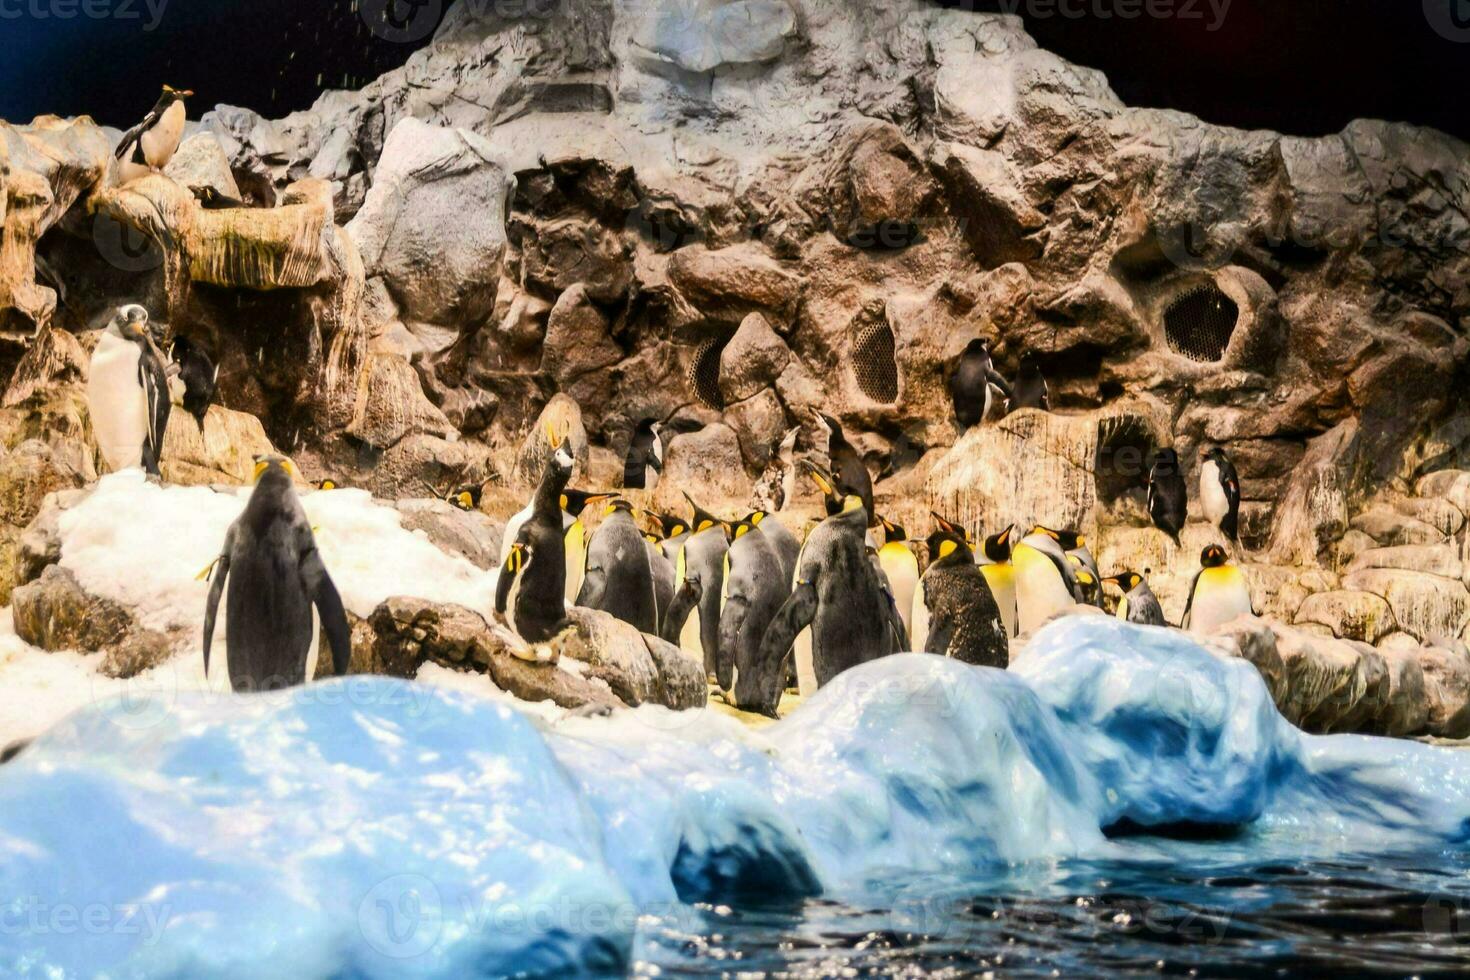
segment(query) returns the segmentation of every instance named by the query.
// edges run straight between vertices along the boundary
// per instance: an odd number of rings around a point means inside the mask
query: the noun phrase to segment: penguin
[[[708,675],[715,678],[722,688],[729,689],[731,682],[727,664],[722,665],[718,657],[719,617],[725,558],[728,547],[726,523],[700,507],[685,493],[694,514],[691,530],[680,548],[675,565],[676,592],[663,626],[662,638],[678,646],[692,658],[703,664]]]
[[[1116,610],[1116,618],[1139,625],[1162,626],[1167,625],[1161,605],[1143,576],[1129,570],[1104,579],[1103,582],[1117,586],[1123,593]]]
[[[22,753],[31,745],[33,740],[28,738],[23,738],[11,742],[2,749],[0,749],[0,765],[4,765],[10,763]]]
[[[1102,593],[1101,574],[1096,561],[1090,550],[1080,545],[1066,551],[1068,559],[1078,570],[1074,573],[1077,579],[1076,597],[1078,603],[1102,608]]]
[[[325,477],[312,482],[312,486],[317,490],[328,491],[339,489],[341,486],[340,482],[333,478]]]
[[[171,161],[181,141],[187,119],[184,100],[194,95],[191,90],[177,90],[165,84],[158,102],[139,124],[125,133],[113,154],[119,162],[119,179],[124,183],[163,169]]]
[[[906,631],[914,642],[923,642],[912,632],[914,599],[920,575],[917,558],[907,543],[907,532],[903,526],[893,523],[880,516],[879,521],[885,533],[885,543],[878,550],[878,559]]]
[[[588,543],[585,574],[575,604],[582,607],[604,611],[644,633],[653,633],[657,628],[657,601],[649,552],[638,524],[635,510],[629,501],[619,498],[608,504],[602,521]]]
[[[427,482],[420,480],[422,484],[433,498],[442,500],[463,511],[468,512],[477,511],[483,498],[483,486],[479,484],[469,484],[443,491],[436,488]]]
[[[923,643],[928,637],[930,626],[928,605],[924,592],[924,579],[922,575],[916,587],[912,608],[912,619],[910,635],[915,644]],[[930,558],[935,554],[934,540],[936,535],[947,535],[963,542],[973,550],[976,542],[967,529],[960,525],[949,521],[937,512],[931,511],[931,518],[935,524],[935,529],[926,545]]]
[[[1181,628],[1197,634],[1209,634],[1220,626],[1247,614],[1255,615],[1247,579],[1240,568],[1230,564],[1225,549],[1213,543],[1202,550],[1201,569],[1192,583],[1181,624]]]
[[[585,563],[585,526],[579,517],[588,505],[607,499],[608,494],[564,488],[567,481],[563,480],[553,499],[561,509],[564,529],[564,556],[566,601],[574,602],[580,589]],[[500,562],[504,564],[521,528],[533,515],[541,489],[540,485],[528,505],[509,519],[503,532]],[[568,459],[573,457],[569,438],[564,438],[551,458],[555,460],[564,449]],[[542,483],[552,471],[549,465],[542,477]]]
[[[281,455],[256,456],[254,489],[241,516],[229,527],[208,595],[203,632],[203,661],[207,677],[219,601],[227,588],[226,658],[232,689],[238,693],[276,690],[303,684],[320,635],[311,610],[315,609],[330,646],[335,674],[345,676],[351,657],[350,630],[340,595],[325,567],[309,521],[293,486],[294,465]]]
[[[801,464],[822,495],[825,514],[828,518],[842,513],[845,499],[844,489],[840,489],[832,474],[810,459],[802,459]]]
[[[149,475],[161,476],[159,465],[164,436],[172,406],[167,372],[162,355],[147,334],[148,313],[141,305],[123,306],[108,324],[91,357],[87,392],[89,411],[95,438],[111,471],[142,466]]]
[[[763,641],[770,623],[790,595],[790,579],[784,576],[780,557],[762,526],[747,519],[732,525],[726,559],[718,641],[720,661],[730,664],[730,686],[725,690],[727,702],[738,709],[774,718],[785,683],[786,663],[791,651],[783,649],[769,661],[761,659]]]
[[[1015,529],[1013,524],[1001,532],[985,538],[980,564],[980,569],[998,606],[1009,637],[1014,638],[1018,632],[1015,568],[1012,562],[1012,535]]]
[[[1236,468],[1221,448],[1215,447],[1202,454],[1200,480],[1200,501],[1208,520],[1219,529],[1230,542],[1237,543],[1240,496],[1240,483]]]
[[[759,528],[769,541],[776,552],[781,565],[783,580],[789,585],[800,551],[801,543],[780,519],[774,518],[763,510],[755,510],[746,516],[742,521]]]
[[[1155,452],[1150,470],[1147,501],[1149,513],[1154,525],[1171,537],[1177,545],[1181,543],[1180,534],[1187,520],[1187,492],[1178,455],[1173,448],[1163,448]]]
[[[1009,632],[1000,610],[973,551],[965,538],[938,528],[927,541],[931,562],[924,575],[923,599],[929,624],[926,637],[912,637],[925,652],[946,656],[974,665],[1005,669],[1009,664]]]
[[[1013,390],[1007,404],[1008,413],[1027,408],[1049,411],[1049,388],[1034,354],[1028,351],[1021,359],[1019,371],[1013,386]]]
[[[796,478],[795,446],[801,427],[793,427],[786,432],[759,479],[753,491],[754,506],[767,513],[781,512],[794,501]]]
[[[949,388],[956,417],[963,430],[980,424],[988,416],[992,403],[991,386],[997,387],[1008,399],[1012,396],[1011,387],[994,369],[987,339],[975,339],[970,342],[960,356],[950,376]]]
[[[661,424],[653,419],[645,419],[639,422],[634,432],[625,463],[623,488],[634,489],[644,489],[651,492],[656,489],[663,466],[664,451]]]
[[[178,379],[182,383],[183,393],[178,402],[195,420],[201,432],[210,405],[214,400],[217,392],[218,368],[201,346],[185,337],[177,337],[168,349],[169,359],[179,368]]]
[[[664,514],[651,515],[659,523],[661,530],[659,549],[671,566],[676,563],[679,552],[690,531],[689,523],[680,517]]]
[[[645,549],[649,557],[655,597],[655,619],[657,626],[652,632],[657,634],[661,632],[665,616],[672,603],[675,586],[675,572],[673,563],[666,557],[660,547],[661,538],[655,534],[645,534]]]
[[[801,695],[808,696],[849,668],[908,648],[908,639],[893,603],[884,590],[874,563],[868,557],[866,543],[868,520],[865,500],[854,494],[846,497],[842,511],[819,524],[807,538],[800,556],[792,591],[767,630],[759,657],[763,665],[778,661],[806,627],[811,628],[811,646],[806,654],[798,647],[796,671]]]
[[[876,523],[871,475],[857,450],[847,442],[839,421],[833,416],[818,411],[815,418],[828,435],[829,470],[845,493],[853,493],[860,497],[868,514],[870,527]]]
[[[547,463],[532,500],[529,514],[512,532],[508,524],[505,534],[507,540],[497,588],[495,611],[506,617],[520,637],[534,643],[549,640],[565,626],[566,558],[566,484],[570,479],[574,464],[569,441],[564,439]]]
[[[191,185],[189,189],[195,198],[205,210],[237,209],[247,207],[242,201],[221,193],[214,187],[210,185]]]
[[[1067,557],[1062,540],[1064,534],[1039,525],[1012,548],[1012,562],[1015,568],[1015,579],[1018,633],[1031,634],[1053,616],[1075,604],[1078,576],[1090,574],[1073,564]],[[1064,540],[1081,545],[1083,541],[1080,535],[1066,534]]]

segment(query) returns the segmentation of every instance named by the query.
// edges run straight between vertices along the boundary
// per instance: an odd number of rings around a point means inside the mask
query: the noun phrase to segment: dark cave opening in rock
[[[699,403],[716,411],[724,409],[724,401],[720,388],[720,365],[721,355],[730,338],[722,335],[707,338],[697,347],[688,371],[688,380],[692,391]]]
[[[895,355],[895,338],[886,321],[880,319],[864,325],[856,336],[851,354],[851,361],[858,387],[867,398],[884,404],[896,401],[898,396],[898,370]]]
[[[1154,448],[1154,439],[1149,427],[1142,419],[1132,415],[1119,415],[1099,420],[1096,455],[1094,462],[1094,481],[1098,502],[1105,507],[1111,507],[1128,495],[1143,491],[1147,485],[1149,461]]]
[[[1211,282],[1194,287],[1173,300],[1164,312],[1164,323],[1167,342],[1173,351],[1198,362],[1217,362],[1223,357],[1239,318],[1239,309],[1236,303]]]

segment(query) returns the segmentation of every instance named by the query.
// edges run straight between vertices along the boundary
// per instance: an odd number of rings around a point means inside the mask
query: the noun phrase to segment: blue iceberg
[[[739,905],[818,895],[896,900],[917,880],[1032,862],[1103,859],[1130,845],[1119,829],[1237,826],[1253,854],[1448,848],[1464,842],[1470,813],[1470,758],[1452,750],[1372,738],[1306,736],[1280,719],[1252,666],[1213,655],[1182,634],[1082,616],[1048,626],[1007,673],[922,655],[895,656],[846,673],[781,723],[755,731],[710,711],[675,713],[650,706],[605,719],[571,718],[551,725],[499,703],[392,679],[355,677],[247,699],[196,695],[87,708],[57,726],[0,774],[0,975],[22,977],[443,977],[620,973],[631,965],[638,929],[697,903]]]

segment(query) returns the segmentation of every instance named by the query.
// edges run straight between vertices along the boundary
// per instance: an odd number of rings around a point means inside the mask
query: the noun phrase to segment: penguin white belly
[[[1211,524],[1217,527],[1229,512],[1229,503],[1220,480],[1217,463],[1210,461],[1202,466],[1200,492],[1202,507]]]
[[[503,532],[499,560],[499,567],[503,567],[508,558],[511,550],[521,529],[532,513],[532,508],[529,504],[526,508],[510,517],[507,522]]]
[[[141,466],[143,449],[149,430],[147,398],[139,379],[140,349],[137,345],[104,332],[91,359],[88,384],[88,403],[94,435],[109,469],[114,472]]]
[[[981,566],[981,571],[989,586],[1000,612],[1001,617],[1009,637],[1013,638],[1018,635],[1017,630],[1018,625],[1015,569],[1012,563],[1007,562]]]
[[[305,683],[310,683],[316,675],[319,660],[321,636],[321,624],[319,612],[313,602],[312,609],[312,630],[310,646],[308,650],[304,678]]]
[[[644,489],[651,493],[657,489],[660,476],[659,471],[652,466],[645,466]]]
[[[132,162],[131,158],[133,154],[129,152],[124,159],[117,161],[117,177],[119,185],[125,184],[136,179],[152,174],[153,170],[145,165]]]
[[[1188,626],[1190,633],[1207,634],[1220,626],[1253,612],[1248,586],[1243,572],[1233,566],[1206,569],[1201,573],[1195,587]]]
[[[888,579],[899,614],[910,640],[910,649],[914,649],[923,644],[923,638],[915,638],[913,631],[913,610],[915,593],[918,585],[918,567],[917,558],[905,545],[895,542],[884,546],[879,553],[880,563]]]
[[[161,170],[169,163],[179,146],[186,123],[186,111],[183,102],[174,102],[164,112],[161,119],[152,127],[141,134],[140,139],[144,156],[150,167]]]
[[[798,633],[793,645],[793,655],[799,695],[804,698],[814,695],[819,687],[814,668],[813,635],[811,627],[807,626]],[[804,541],[798,555],[792,582],[793,592],[802,566],[802,560],[804,556],[805,543]]]
[[[911,606],[912,612],[912,622],[909,627],[910,631],[910,645],[915,652],[925,652],[927,641],[931,626],[931,615],[928,607],[924,580],[920,579],[916,584]]]
[[[1013,553],[1017,615],[1017,627],[1020,633],[1032,633],[1058,612],[1071,606],[1075,601],[1060,573],[1049,557],[1036,549],[1024,545],[1016,547]]]

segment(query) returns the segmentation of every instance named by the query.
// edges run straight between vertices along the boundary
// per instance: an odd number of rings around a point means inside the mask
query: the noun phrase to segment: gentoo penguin
[[[818,411],[816,417],[820,426],[827,432],[829,468],[844,493],[853,493],[862,499],[869,518],[869,526],[876,524],[871,475],[857,450],[846,441],[840,422],[834,417]]]
[[[689,656],[703,664],[709,676],[715,677],[722,688],[729,688],[731,681],[727,670],[721,675],[718,655],[719,617],[725,558],[728,547],[727,530],[723,521],[701,508],[685,493],[694,514],[691,531],[682,544],[675,565],[676,592],[661,632],[664,639],[679,646]]]
[[[789,585],[801,549],[801,543],[779,518],[773,517],[763,510],[756,510],[747,515],[742,521],[759,528],[775,550],[781,564],[783,580]]]
[[[770,662],[761,660],[762,641],[771,622],[790,594],[790,580],[783,577],[780,557],[761,527],[746,519],[732,525],[726,561],[718,643],[720,661],[729,663],[731,685],[726,690],[727,701],[739,709],[775,717],[785,679],[785,662],[791,650],[783,650]]]
[[[1078,569],[1067,557],[1063,545],[1058,539],[1061,532],[1039,526],[1012,548],[1012,562],[1014,566],[1017,609],[1017,630],[1023,634],[1030,634],[1039,628],[1051,617],[1075,604]],[[1075,539],[1081,544],[1081,537]]]
[[[994,369],[987,339],[975,339],[970,342],[957,361],[949,380],[949,388],[957,419],[963,429],[967,429],[981,423],[989,413],[992,401],[991,387],[994,386],[1009,398],[1011,394],[1011,388]]]
[[[569,442],[564,439],[547,464],[532,501],[530,515],[518,525],[513,534],[508,526],[505,534],[509,542],[501,568],[496,597],[496,612],[505,616],[519,635],[530,642],[542,642],[555,636],[565,623],[565,597],[567,573],[565,538],[566,534],[564,502],[574,463]]]
[[[987,537],[984,542],[982,554],[979,560],[981,570],[990,588],[1010,637],[1016,636],[1018,628],[1015,570],[1012,560],[1012,537],[1014,530],[1014,524],[998,534]]]
[[[1009,634],[1000,610],[970,546],[963,537],[938,529],[927,540],[931,561],[924,575],[923,599],[929,624],[926,637],[912,637],[923,651],[960,660],[973,665],[1006,668],[1009,663]]]
[[[166,84],[157,103],[139,124],[125,133],[119,143],[114,154],[119,163],[119,182],[125,183],[156,171],[160,171],[171,161],[181,141],[186,123],[185,99],[194,95],[190,90],[176,90]]]
[[[1007,405],[1008,413],[1027,408],[1039,409],[1049,412],[1049,388],[1034,354],[1028,351],[1021,359],[1018,375],[1013,385],[1013,390]]]
[[[177,337],[170,346],[168,353],[170,360],[180,368],[177,376],[183,389],[179,403],[196,421],[201,431],[210,405],[214,400],[217,392],[218,368],[201,346],[185,337]]]
[[[1103,582],[1115,585],[1123,592],[1115,614],[1118,619],[1141,625],[1162,626],[1167,625],[1161,605],[1143,577],[1131,571],[1127,571],[1105,578]]]
[[[204,668],[207,677],[218,604],[227,586],[226,658],[232,687],[237,693],[276,690],[302,684],[319,637],[312,610],[314,605],[331,649],[335,674],[345,675],[351,657],[350,632],[341,598],[321,559],[311,527],[293,485],[294,465],[279,455],[256,456],[255,487],[242,514],[230,527],[216,565],[206,607],[203,635]]]
[[[797,648],[796,673],[801,694],[807,697],[846,669],[907,648],[908,639],[893,603],[881,584],[875,563],[869,560],[866,543],[868,520],[865,502],[859,495],[848,495],[842,512],[823,521],[808,536],[800,556],[792,593],[776,615],[763,641],[759,659],[763,664],[779,660],[806,627],[812,628],[809,653]]]
[[[1240,497],[1240,483],[1236,468],[1221,448],[1215,447],[1204,453],[1201,458],[1200,493],[1201,504],[1209,521],[1220,529],[1227,539],[1233,542],[1238,542],[1238,524]]]
[[[1155,526],[1167,534],[1178,544],[1187,518],[1187,491],[1179,458],[1176,451],[1170,447],[1155,451],[1150,472],[1147,501],[1149,514]]]
[[[150,475],[159,476],[159,460],[172,405],[167,372],[162,356],[147,333],[148,313],[142,306],[128,305],[121,308],[108,325],[92,354],[88,384],[88,406],[94,434],[110,471],[142,466]]]
[[[653,419],[644,419],[638,423],[633,435],[625,462],[623,487],[630,489],[645,489],[651,492],[656,489],[663,466],[662,424]]]
[[[604,611],[644,633],[653,633],[657,628],[657,602],[649,554],[632,505],[628,500],[615,499],[607,507],[603,519],[588,544],[585,575],[575,605]]]
[[[1212,544],[1203,549],[1200,560],[1202,567],[1192,584],[1180,628],[1199,634],[1209,634],[1218,627],[1246,614],[1254,614],[1248,583],[1243,572],[1239,567],[1229,564],[1228,557],[1222,546]]]
[[[880,516],[879,521],[885,533],[885,542],[878,551],[878,558],[901,619],[914,643],[923,641],[912,633],[914,598],[919,579],[919,568],[917,558],[909,546],[906,529],[902,526],[891,522]]]

